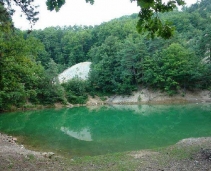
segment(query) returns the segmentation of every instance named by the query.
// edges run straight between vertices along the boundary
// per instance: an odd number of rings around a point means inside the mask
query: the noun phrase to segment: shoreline
[[[122,160],[126,163],[125,167],[126,171],[129,167],[132,170],[151,170],[153,171],[161,169],[166,170],[180,170],[183,168],[187,170],[207,170],[211,169],[211,137],[192,138],[184,139],[171,146],[157,149],[133,151],[111,154],[96,156],[86,156],[78,158],[67,158],[60,156],[55,155],[51,152],[39,152],[26,149],[23,145],[18,145],[16,137],[9,136],[5,134],[0,133],[0,170],[33,170],[31,171],[40,170],[84,170],[120,170],[123,166]],[[109,164],[110,169],[107,168]],[[150,165],[151,169],[148,169]]]
[[[146,89],[143,89],[132,93],[132,95],[124,95],[126,96],[119,95],[105,96],[104,95],[103,100],[99,97],[98,96],[92,97],[89,94],[87,102],[84,104],[69,104],[71,103],[66,104],[56,103],[52,105],[39,105],[27,104],[21,108],[18,108],[13,106],[10,110],[1,112],[3,113],[19,111],[37,110],[42,109],[53,108],[57,109],[58,108],[68,108],[84,106],[88,106],[119,105],[138,105],[147,104],[151,105],[156,104],[178,104],[199,103],[211,103],[211,91],[207,90],[203,90],[197,91],[192,92],[188,91],[184,94],[180,91],[177,95],[170,96],[165,93],[158,91]]]
[[[50,171],[69,170],[81,171],[86,170],[101,170],[105,171],[110,170],[114,171],[121,170],[140,170],[147,171],[168,170],[172,171],[179,170],[190,170],[194,171],[203,170],[211,170],[211,137],[192,138],[184,139],[171,146],[155,149],[151,149],[145,150],[124,152],[104,155],[96,156],[88,156],[73,158],[68,158],[55,154],[52,152],[48,152],[29,150],[22,145],[18,144],[18,139],[0,132],[0,170],[12,170],[16,171],[29,170],[31,171],[44,170]],[[197,96],[189,96],[189,101],[182,101],[171,97],[172,101],[167,98],[162,98],[162,102],[160,96],[155,96],[154,100],[147,102],[143,102],[134,103],[130,101],[117,103],[102,104],[99,98],[91,99],[91,105],[86,104],[85,106],[114,105],[123,105],[128,104],[132,105],[145,104],[173,104],[206,103],[210,103],[210,96],[198,96],[194,99]],[[127,99],[137,100],[140,94],[133,94],[132,98],[127,96]],[[112,97],[113,102],[117,102],[117,99],[125,99],[125,97]],[[64,105],[56,104],[55,108],[65,107]],[[80,106],[81,105],[76,105],[73,107]],[[95,102],[100,102],[96,104]]]

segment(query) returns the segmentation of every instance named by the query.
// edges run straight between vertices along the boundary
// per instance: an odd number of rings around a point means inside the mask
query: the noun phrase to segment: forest
[[[176,9],[171,12],[160,14],[161,20],[170,22],[175,28],[174,35],[171,39],[152,38],[145,34],[138,34],[136,27],[139,15],[135,14],[128,16],[124,16],[96,26],[78,26],[50,27],[43,30],[34,30],[30,33],[18,29],[10,30],[0,29],[0,111],[10,110],[13,106],[20,108],[25,107],[29,104],[35,104],[50,105],[58,102],[65,104],[69,102],[73,104],[86,102],[88,95],[94,96],[97,95],[119,94],[128,95],[142,87],[152,88],[165,92],[171,96],[178,93],[179,89],[185,93],[186,90],[193,91],[197,89],[211,89],[211,0],[203,0],[189,7],[184,7],[180,10]],[[85,61],[91,61],[92,63],[88,81],[84,81],[77,78],[63,84],[59,84],[57,77],[63,70],[76,64]]]

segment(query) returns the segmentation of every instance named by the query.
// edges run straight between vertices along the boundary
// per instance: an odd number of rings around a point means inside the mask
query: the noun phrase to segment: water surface
[[[0,131],[18,137],[21,142],[28,147],[34,149],[46,151],[51,151],[65,155],[73,156],[96,155],[117,152],[130,151],[134,150],[149,149],[166,146],[174,144],[180,140],[185,138],[196,137],[206,137],[211,136],[211,104],[188,104],[184,105],[138,105],[91,107],[82,107],[66,109],[50,109],[35,111],[19,112],[3,114],[0,115]]]

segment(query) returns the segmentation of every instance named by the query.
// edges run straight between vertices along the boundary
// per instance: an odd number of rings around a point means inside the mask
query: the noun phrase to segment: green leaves
[[[91,50],[89,54],[92,55],[93,62],[91,66],[90,79],[93,88],[98,91],[121,94],[130,94],[136,89],[138,84],[140,83],[140,79],[143,74],[141,64],[143,60],[147,54],[147,50],[142,38],[143,37],[137,37],[131,33],[122,43],[117,38],[113,36],[109,36],[101,46],[95,47]]]
[[[31,94],[30,91],[33,90],[39,79],[40,75],[39,75],[42,71],[42,67],[34,61],[36,54],[32,54],[31,51],[35,52],[34,47],[36,50],[36,46],[30,47],[27,41],[24,40],[21,34],[16,33],[16,34],[12,33],[8,34],[7,32],[7,36],[1,33],[0,40],[1,47],[0,52],[1,56],[0,57],[0,69],[1,73],[0,88],[0,92],[2,102],[2,106],[0,106],[0,110],[9,108],[11,105],[19,107],[26,103],[29,98]],[[33,43],[33,41],[30,42]]]
[[[88,2],[93,5],[94,4],[94,0],[86,0],[87,4]]]
[[[0,31],[7,32],[8,32],[13,25],[12,22],[10,14],[13,14],[8,11],[6,9],[3,5],[3,3],[0,3]]]
[[[62,85],[64,88],[66,92],[66,97],[68,101],[69,102],[73,104],[82,104],[86,103],[86,102],[88,98],[88,96],[86,92],[87,92],[88,86],[89,86],[87,81],[81,80],[82,79],[75,77],[77,78],[74,78],[66,83],[63,83]]]
[[[185,5],[185,2],[182,0],[176,0],[177,4],[180,5]]]
[[[47,0],[46,3],[46,4],[48,8],[48,10],[53,11],[54,9],[57,13],[59,11],[61,7],[65,4],[65,0]]]
[[[137,0],[137,5],[141,8],[138,17],[139,15],[139,20],[137,24],[137,29],[139,33],[143,34],[147,34],[148,37],[152,38],[157,37],[161,37],[165,39],[168,39],[172,37],[175,29],[169,22],[165,21],[161,21],[160,17],[159,19],[159,14],[161,13],[173,11],[174,8],[176,8],[176,5],[183,5],[186,3],[182,0],[172,1],[168,1],[167,4],[163,3],[162,4],[162,0],[157,0],[151,1],[153,0],[148,1],[144,0]]]
[[[155,3],[154,0],[137,0],[137,5],[142,7],[143,8],[148,8],[152,7]]]
[[[36,62],[36,58],[39,53],[44,50],[42,44],[36,39],[30,36],[28,39],[24,39],[22,34],[20,32],[8,33],[6,35],[0,32],[0,110],[5,110],[10,109],[11,106],[20,107],[29,102],[34,103],[51,104],[57,102],[65,102],[64,96],[64,92],[62,88],[58,83],[56,79],[57,73],[57,65],[51,60],[46,71],[44,69],[39,62]]]
[[[195,54],[188,50],[184,47],[177,43],[173,43],[167,48],[162,50],[162,52],[153,56],[153,58],[147,58],[144,63],[144,72],[143,83],[149,86],[160,89],[167,92],[170,95],[174,94],[180,89],[193,89],[197,87],[203,87],[203,76],[202,78],[204,65],[195,57]]]
[[[170,39],[173,35],[174,29],[168,22],[160,20],[159,15],[161,13],[172,11],[177,5],[180,6],[185,4],[184,0],[169,0],[166,4],[165,2],[164,4],[162,0],[137,0],[137,4],[140,8],[139,16],[139,20],[137,24],[137,29],[139,33],[147,33],[149,37],[153,38],[156,36],[161,37],[165,39]],[[36,6],[33,5],[33,0],[26,0],[18,1],[14,0],[15,4],[20,7],[23,12],[31,23],[32,25],[36,23],[38,19],[37,15],[38,15],[39,11],[36,10]],[[14,9],[11,9],[11,2],[9,1],[5,1],[9,4],[7,6],[3,7],[4,2],[0,4],[0,11],[1,15],[0,19],[1,23],[0,26],[2,25],[6,26],[8,23],[4,21],[10,19],[12,14],[13,14]],[[46,3],[48,10],[52,11],[54,10],[58,12],[63,5],[65,4],[65,0],[47,0]],[[93,4],[95,0],[86,0],[87,3]],[[4,9],[7,8],[7,10]]]

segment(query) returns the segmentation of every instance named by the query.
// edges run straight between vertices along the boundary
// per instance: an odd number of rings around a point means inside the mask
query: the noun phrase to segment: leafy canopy
[[[171,0],[166,3],[163,3],[162,0],[137,0],[137,4],[141,9],[138,15],[139,17],[139,19],[137,25],[137,29],[139,33],[142,33],[147,32],[149,37],[154,38],[154,36],[162,37],[162,38],[166,39],[171,38],[174,32],[174,27],[167,21],[162,21],[159,16],[160,13],[168,12],[173,11],[174,8],[176,8],[176,6],[185,5],[185,2],[182,0],[177,0],[173,1]],[[130,1],[134,1],[136,0],[132,0]]]
[[[166,21],[162,21],[159,16],[160,13],[168,12],[173,10],[178,4],[178,6],[185,5],[185,4],[184,0],[170,0],[166,3],[161,0],[130,0],[131,2],[136,1],[137,1],[137,5],[140,7],[139,18],[137,25],[137,29],[139,33],[146,33],[149,37],[153,38],[156,36],[161,37],[165,39],[171,38],[174,32],[174,28],[170,23]],[[37,6],[33,5],[34,0],[1,0],[0,4],[0,12],[2,11],[1,6],[3,6],[8,10],[3,10],[4,15],[11,15],[14,13],[14,9],[11,8],[11,4],[13,3],[21,8],[23,12],[27,17],[27,19],[31,22],[29,23],[35,24],[38,19],[37,14],[40,13],[36,10]],[[48,10],[53,11],[53,10],[58,11],[65,4],[65,0],[47,0],[46,3]],[[86,0],[87,3],[93,4],[95,0]],[[0,18],[0,23],[2,22],[2,18]],[[1,16],[3,16],[2,13]]]
[[[147,32],[148,36],[152,38],[156,36],[161,37],[165,39],[167,39],[173,36],[174,31],[174,27],[168,22],[162,21],[159,17],[159,13],[162,13],[172,11],[178,4],[178,6],[185,5],[185,1],[183,0],[170,0],[166,3],[165,3],[161,0],[131,0],[131,2],[136,1],[137,1],[137,5],[140,7],[140,11],[138,15],[139,16],[139,20],[137,24],[137,29],[139,33],[143,33]],[[54,10],[58,11],[60,8],[65,2],[65,0],[48,0],[46,4],[47,4],[49,10]],[[86,0],[86,2],[88,2],[93,5],[94,1],[95,0]]]

